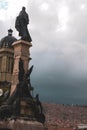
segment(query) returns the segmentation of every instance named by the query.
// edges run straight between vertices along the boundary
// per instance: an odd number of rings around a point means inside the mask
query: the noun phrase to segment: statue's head
[[[22,9],[24,11],[27,9],[23,6]]]

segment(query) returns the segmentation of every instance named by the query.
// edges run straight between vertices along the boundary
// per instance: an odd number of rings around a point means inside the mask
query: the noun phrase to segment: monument
[[[9,123],[10,120],[16,120],[15,123],[16,124],[19,120],[19,124],[20,124],[22,119],[23,123],[20,125],[26,124],[25,120],[29,121],[26,123],[30,124],[28,128],[30,130],[30,129],[32,130],[34,125],[34,129],[43,130],[46,128],[42,125],[45,121],[45,116],[44,116],[42,104],[39,99],[39,95],[37,93],[36,97],[33,97],[32,92],[34,89],[31,84],[30,80],[30,76],[33,69],[33,64],[30,68],[29,63],[31,59],[29,50],[32,45],[31,41],[32,41],[31,37],[29,33],[27,25],[29,24],[29,19],[28,15],[25,10],[27,8],[23,7],[22,6],[22,10],[19,14],[19,16],[17,16],[15,24],[15,27],[19,33],[19,36],[21,36],[21,38],[20,40],[16,40],[12,43],[11,47],[13,48],[14,52],[14,65],[13,69],[11,86],[10,93],[9,97],[6,98],[5,103],[4,101],[0,107],[0,120],[3,120],[3,123],[6,119],[8,122],[8,126],[10,126]],[[15,126],[13,122],[13,128],[11,129],[15,130],[14,129]],[[12,127],[7,127],[6,125],[6,128],[10,128]],[[26,128],[21,128],[23,129],[25,129]],[[2,127],[4,127],[3,124]],[[36,126],[35,124],[36,122]],[[20,128],[18,129],[19,130]]]

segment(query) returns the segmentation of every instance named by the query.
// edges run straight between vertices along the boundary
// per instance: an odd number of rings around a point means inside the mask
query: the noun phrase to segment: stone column
[[[14,49],[14,60],[13,75],[12,79],[11,94],[12,94],[15,89],[17,84],[18,84],[19,81],[18,80],[19,67],[19,63],[20,57],[22,59],[24,63],[24,67],[25,73],[27,72],[30,59],[32,59],[30,57],[30,53],[29,49],[32,45],[32,44],[28,42],[23,40],[19,40],[19,41],[14,42],[12,45]]]

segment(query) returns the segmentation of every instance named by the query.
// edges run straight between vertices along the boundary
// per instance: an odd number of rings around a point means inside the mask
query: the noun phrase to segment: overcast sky
[[[17,39],[18,37],[18,33],[15,28],[15,19],[21,9],[22,6],[25,6],[26,8],[27,13],[29,14],[30,22],[28,27],[33,41],[32,40],[33,47],[30,49],[31,53],[32,60],[30,63],[30,65],[34,64],[34,68],[31,77],[31,82],[35,89],[33,94],[39,93],[40,97],[41,100],[47,102],[63,103],[72,104],[87,104],[87,0],[0,0],[0,38],[1,38],[7,35],[7,31],[10,27],[14,30],[13,34]]]

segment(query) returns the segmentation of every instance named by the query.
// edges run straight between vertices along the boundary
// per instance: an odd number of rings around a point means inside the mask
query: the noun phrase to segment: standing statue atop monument
[[[24,7],[22,7],[22,11],[20,11],[19,16],[16,17],[15,27],[19,33],[19,36],[21,36],[21,39],[24,40],[31,42],[32,40],[28,30],[27,26],[29,23],[29,19],[28,15],[25,10],[27,9]]]

